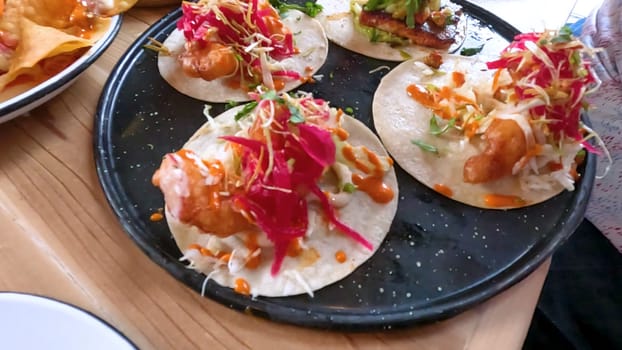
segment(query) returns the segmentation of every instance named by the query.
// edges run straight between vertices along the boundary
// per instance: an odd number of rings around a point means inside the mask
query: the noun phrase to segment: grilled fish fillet
[[[457,27],[454,25],[447,25],[442,28],[429,21],[422,24],[416,24],[414,28],[408,28],[403,20],[392,18],[390,14],[382,11],[368,11],[362,10],[360,16],[360,24],[366,26],[376,28],[396,35],[407,39],[413,44],[429,47],[436,49],[448,49],[455,41],[455,37],[457,33]]]

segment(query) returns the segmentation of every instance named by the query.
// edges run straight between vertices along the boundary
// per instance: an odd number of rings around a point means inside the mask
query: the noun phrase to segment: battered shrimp
[[[167,154],[164,158],[161,165],[152,178],[152,183],[160,188],[164,195],[168,212],[182,222],[198,227],[201,231],[223,237],[254,227],[235,207],[230,197],[221,195],[224,190],[224,170],[220,162],[207,162],[200,159],[190,151],[183,150],[173,154]]]
[[[217,43],[208,42],[205,46],[201,46],[191,43],[186,43],[186,51],[179,56],[179,60],[181,64],[183,72],[192,77],[199,77],[208,81],[231,75],[238,69],[238,63],[233,48]]]
[[[463,171],[463,178],[466,183],[483,183],[499,179],[505,176],[511,175],[513,166],[517,162],[525,155],[527,150],[526,139],[523,131],[516,121],[509,119],[495,119],[487,129],[484,135],[487,145],[483,152],[478,155],[470,157],[465,163]]]

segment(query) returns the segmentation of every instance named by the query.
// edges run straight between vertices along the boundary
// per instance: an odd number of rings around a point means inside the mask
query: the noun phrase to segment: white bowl
[[[71,305],[50,298],[29,294],[9,292],[0,292],[0,337],[3,349],[13,349],[80,350],[84,349],[95,350],[133,350],[137,347],[122,334],[105,321],[89,312]]]
[[[121,16],[118,15],[111,18],[110,26],[102,38],[95,43],[87,52],[69,66],[59,73],[45,81],[18,95],[0,103],[0,123],[2,123],[24,114],[56,96],[70,86],[86,68],[87,68],[106,50],[118,33],[121,25]]]

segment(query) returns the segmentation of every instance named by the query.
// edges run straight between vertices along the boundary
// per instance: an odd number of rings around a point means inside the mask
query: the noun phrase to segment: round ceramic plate
[[[574,231],[582,219],[594,177],[595,158],[589,156],[575,192],[564,192],[544,203],[517,210],[483,210],[458,203],[434,192],[397,168],[400,193],[398,212],[386,239],[375,255],[348,277],[316,292],[313,298],[306,295],[278,298],[250,298],[208,281],[204,295],[232,308],[283,322],[324,328],[357,330],[392,327],[447,318],[496,294],[520,280],[533,270]],[[150,182],[165,153],[178,150],[206,119],[202,113],[206,104],[176,92],[158,74],[156,53],[142,48],[150,36],[162,42],[174,28],[180,13],[178,9],[156,23],[133,44],[113,71],[101,97],[95,128],[95,155],[98,174],[104,191],[122,226],[149,257],[181,281],[199,292],[205,278],[178,261],[180,254],[164,221],[152,222],[149,216],[163,207],[162,194]],[[382,76],[396,64],[367,58],[331,44],[327,61],[318,74],[323,76],[316,83],[302,86],[300,90],[311,91],[318,97],[330,100],[333,106],[353,109],[355,117],[372,127],[371,107],[373,93]],[[484,44],[484,52],[498,52],[517,31],[482,9],[465,4],[470,32],[464,45],[473,47]],[[224,110],[224,105],[212,104],[211,116]]]
[[[59,301],[40,296],[19,293],[5,292],[0,292],[0,337],[4,349],[61,349],[65,350],[78,349],[110,349],[126,350],[137,349],[127,338],[104,321],[89,312]]]
[[[90,66],[96,59],[102,55],[115,38],[121,27],[122,17],[118,15],[111,18],[110,26],[102,38],[95,43],[88,51],[77,60],[65,69],[59,73],[40,84],[18,95],[0,103],[0,123],[2,123],[24,114],[49,100],[59,94],[70,86],[80,74]]]

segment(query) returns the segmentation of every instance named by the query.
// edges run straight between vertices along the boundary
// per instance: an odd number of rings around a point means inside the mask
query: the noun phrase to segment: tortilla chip
[[[20,18],[20,35],[21,39],[20,43],[16,49],[8,71],[4,75],[0,76],[0,90],[20,75],[25,74],[39,63],[43,59],[64,53],[68,53],[81,48],[87,47],[92,45],[92,41],[67,34],[60,30],[50,27],[39,25],[25,18]]]
[[[96,5],[98,9],[98,15],[105,17],[110,17],[126,11],[132,7],[137,3],[137,0],[112,0],[112,5],[110,3],[111,1],[99,0],[95,0]]]

